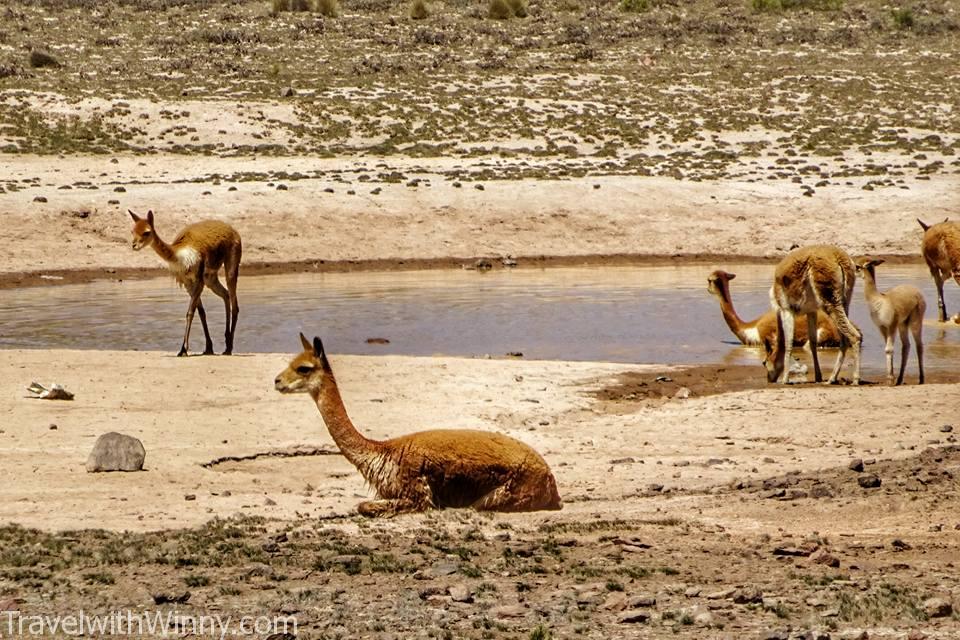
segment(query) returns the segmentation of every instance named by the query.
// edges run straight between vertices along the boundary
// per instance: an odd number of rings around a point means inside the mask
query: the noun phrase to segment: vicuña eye
[[[300,374],[309,374],[313,369],[313,367],[306,365],[301,365],[296,368],[296,372]]]

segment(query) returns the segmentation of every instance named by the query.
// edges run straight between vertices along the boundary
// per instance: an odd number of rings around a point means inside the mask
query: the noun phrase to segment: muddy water
[[[238,352],[293,352],[298,348],[297,331],[321,335],[332,352],[363,354],[498,356],[520,351],[526,358],[664,363],[758,363],[756,350],[739,346],[723,322],[716,299],[706,293],[706,278],[713,267],[701,266],[611,267],[498,270],[494,272],[440,271],[268,276],[241,278],[239,292],[241,307],[237,344]],[[88,284],[0,291],[0,347],[163,350],[173,353],[179,348],[187,297],[169,278],[145,281],[101,281]],[[878,272],[881,289],[908,282],[923,288],[929,304],[925,336],[928,369],[952,369],[960,354],[960,325],[937,325],[935,293],[924,267],[883,265]],[[771,266],[717,264],[739,276],[731,283],[734,303],[743,319],[753,319],[767,308]],[[883,366],[883,352],[879,335],[869,319],[859,282],[853,307],[854,319],[866,334],[866,367],[876,370]],[[223,349],[223,305],[209,291],[204,295],[217,350]],[[960,312],[960,291],[948,284],[948,310]],[[202,332],[196,319],[191,347],[202,351]],[[368,338],[387,338],[390,344],[367,344]]]

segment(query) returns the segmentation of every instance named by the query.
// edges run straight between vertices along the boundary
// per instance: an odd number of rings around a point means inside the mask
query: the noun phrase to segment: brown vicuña
[[[923,320],[926,309],[926,302],[920,290],[913,285],[898,285],[883,293],[879,292],[876,285],[875,268],[885,260],[863,258],[856,262],[856,272],[864,279],[865,295],[871,318],[880,331],[885,343],[886,366],[888,383],[894,384],[893,369],[893,354],[896,331],[901,335],[901,360],[899,372],[895,384],[902,384],[910,345],[909,333],[913,334],[919,369],[919,384],[924,384],[922,330]]]
[[[816,336],[817,311],[822,309],[833,321],[840,335],[840,350],[829,383],[836,383],[848,349],[852,347],[854,352],[853,383],[859,385],[862,333],[848,318],[855,282],[855,264],[848,254],[835,246],[827,245],[815,245],[796,249],[790,253],[777,265],[770,293],[771,304],[777,313],[777,340],[771,344],[765,344],[766,356],[764,362],[769,382],[777,381],[786,384],[789,376],[792,341],[784,340],[783,335],[794,335],[795,314],[806,314],[811,353],[817,382],[823,381],[817,351],[818,346]]]
[[[708,291],[719,299],[722,316],[730,329],[742,344],[751,346],[776,343],[777,323],[776,313],[770,309],[752,321],[743,321],[734,309],[731,297],[729,281],[735,278],[735,274],[715,269],[708,278]],[[840,336],[833,322],[823,311],[819,309],[817,319],[817,342],[819,346],[836,347],[840,345]],[[805,323],[795,324],[793,346],[802,347],[808,345],[807,327]]]
[[[922,254],[936,285],[938,300],[938,321],[947,322],[947,313],[944,300],[943,287],[944,281],[952,277],[960,286],[960,223],[952,222],[948,220],[935,224],[929,225],[917,219],[924,232],[922,243]]]
[[[213,344],[209,332],[201,296],[205,285],[224,301],[226,314],[225,327],[225,355],[232,354],[239,309],[236,291],[242,248],[240,236],[236,230],[224,222],[213,220],[202,221],[185,227],[169,245],[159,237],[154,224],[154,215],[152,209],[144,219],[128,209],[134,222],[132,247],[137,251],[149,245],[166,264],[178,282],[186,289],[190,296],[190,302],[186,316],[186,325],[182,344],[178,356],[187,355],[191,327],[195,310],[199,314],[205,337],[205,355],[213,354]],[[226,287],[219,281],[218,274],[221,267],[225,270]]]
[[[309,393],[316,404],[331,436],[348,461],[358,469],[368,484],[375,489],[378,499],[359,503],[358,512],[366,516],[388,516],[437,508],[471,508],[482,511],[519,512],[560,509],[562,505],[554,476],[544,459],[529,446],[515,439],[496,433],[472,430],[428,430],[382,441],[366,438],[355,428],[346,411],[334,375],[320,339],[315,337],[312,344],[300,333],[303,349],[275,379],[275,388],[282,393]]]

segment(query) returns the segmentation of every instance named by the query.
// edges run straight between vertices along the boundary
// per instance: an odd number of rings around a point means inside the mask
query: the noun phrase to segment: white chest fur
[[[193,273],[200,262],[201,258],[200,254],[196,249],[189,247],[181,247],[174,252],[175,259],[167,263],[170,270],[178,279]]]

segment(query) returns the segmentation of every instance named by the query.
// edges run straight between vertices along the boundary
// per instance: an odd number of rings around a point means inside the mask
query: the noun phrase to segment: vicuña
[[[482,511],[519,512],[560,509],[562,505],[554,476],[544,459],[529,446],[515,439],[497,433],[474,430],[428,430],[381,441],[367,438],[358,431],[349,418],[321,340],[317,338],[310,342],[300,333],[303,349],[275,379],[275,388],[282,393],[309,393],[318,408],[331,436],[348,461],[356,467],[369,485],[375,489],[378,499],[359,503],[359,514],[371,517],[446,508],[471,508]]]
[[[186,316],[186,325],[182,344],[178,356],[187,355],[191,327],[194,313],[198,311],[205,336],[205,355],[213,354],[213,344],[208,328],[205,311],[200,297],[205,285],[223,300],[226,312],[225,331],[226,345],[224,355],[232,354],[239,308],[236,291],[242,251],[241,238],[237,231],[224,222],[213,220],[202,221],[185,227],[169,245],[159,237],[154,224],[154,215],[152,209],[144,219],[129,209],[128,212],[134,221],[132,246],[135,251],[149,245],[166,264],[176,279],[190,294],[190,302]],[[224,268],[227,287],[220,282],[218,275],[220,267]]]

